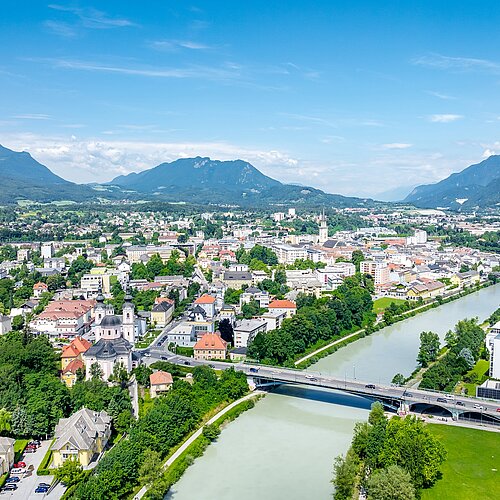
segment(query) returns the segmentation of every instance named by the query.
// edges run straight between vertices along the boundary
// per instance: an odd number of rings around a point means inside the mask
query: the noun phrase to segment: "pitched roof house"
[[[227,343],[222,339],[218,333],[207,333],[200,338],[200,340],[194,345],[194,359],[201,359],[209,360],[213,359],[225,359],[227,352]]]
[[[160,394],[169,390],[173,383],[173,378],[171,374],[161,370],[153,372],[150,376],[150,392],[151,398],[155,398]]]
[[[68,418],[60,419],[56,427],[54,437],[54,441],[51,447],[53,454],[53,458],[52,467],[59,467],[69,458],[75,459],[83,466],[87,466],[91,462],[94,455],[102,452],[106,445],[111,433],[111,417],[104,411],[98,412],[90,410],[86,408],[82,408]]]

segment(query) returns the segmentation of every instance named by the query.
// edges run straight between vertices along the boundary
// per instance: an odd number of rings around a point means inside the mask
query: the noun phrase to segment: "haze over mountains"
[[[454,210],[471,209],[475,207],[491,207],[500,203],[500,155],[494,155],[479,163],[472,165],[460,172],[452,174],[445,179],[435,184],[418,186],[403,200],[419,207],[440,208],[448,208]]]
[[[286,184],[265,175],[249,163],[242,160],[225,161],[213,160],[207,157],[185,158],[162,164],[144,171],[117,177],[106,184],[85,185],[72,183],[56,175],[26,152],[15,152],[0,145],[0,176],[2,183],[0,194],[0,204],[15,203],[19,200],[30,200],[38,202],[46,202],[67,200],[76,202],[106,199],[150,200],[204,204],[259,206],[290,204],[313,206],[356,207],[370,205],[374,201],[326,193],[314,188],[300,185]],[[500,156],[493,156],[435,184],[417,186],[403,201],[424,208],[448,208],[454,210],[472,209],[476,207],[492,207],[500,202]],[[396,190],[391,195],[395,200]]]

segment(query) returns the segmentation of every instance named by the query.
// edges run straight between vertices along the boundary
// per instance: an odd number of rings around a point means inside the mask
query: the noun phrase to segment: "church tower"
[[[325,243],[328,239],[328,231],[327,220],[325,215],[324,210],[320,216],[319,233],[319,243],[321,244]]]
[[[135,307],[132,301],[132,297],[127,289],[123,306],[123,317],[122,321],[123,333],[123,338],[129,342],[134,346],[135,340],[135,317],[134,313]]]

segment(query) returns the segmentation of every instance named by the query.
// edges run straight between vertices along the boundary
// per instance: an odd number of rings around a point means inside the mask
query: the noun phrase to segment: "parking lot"
[[[46,441],[42,441],[41,446],[33,453],[25,453],[21,461],[26,462],[26,470],[33,468],[24,475],[17,475],[20,477],[20,481],[16,483],[18,487],[16,491],[5,491],[1,493],[0,498],[5,499],[15,499],[24,500],[52,498],[56,499],[56,496],[48,495],[34,492],[40,482],[51,484],[53,480],[53,476],[37,476],[36,471],[49,447],[52,441],[48,440]]]

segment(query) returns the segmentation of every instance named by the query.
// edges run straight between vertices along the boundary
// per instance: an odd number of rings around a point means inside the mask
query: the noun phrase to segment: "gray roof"
[[[159,303],[154,305],[152,309],[152,312],[166,312],[171,308],[174,306],[170,303],[166,301],[163,301]]]
[[[15,441],[15,439],[6,437],[0,437],[0,453],[7,453],[9,450],[13,445]]]
[[[107,340],[101,339],[93,345],[84,353],[84,357],[94,357],[98,359],[105,359],[114,358],[119,355],[127,354],[132,350],[132,345],[128,341],[121,337],[117,339]]]
[[[76,449],[83,450],[87,450],[92,448],[97,437],[103,437],[108,433],[111,423],[111,417],[104,411],[98,412],[90,410],[86,408],[82,408],[68,418],[60,419],[56,427],[54,436],[55,440],[51,447],[52,450],[58,450],[70,442]]]
[[[227,271],[225,272],[224,273],[224,280],[252,280],[252,276],[251,272],[247,271]]]
[[[116,315],[105,315],[100,324],[101,327],[116,327],[121,325],[122,321],[120,317]]]

